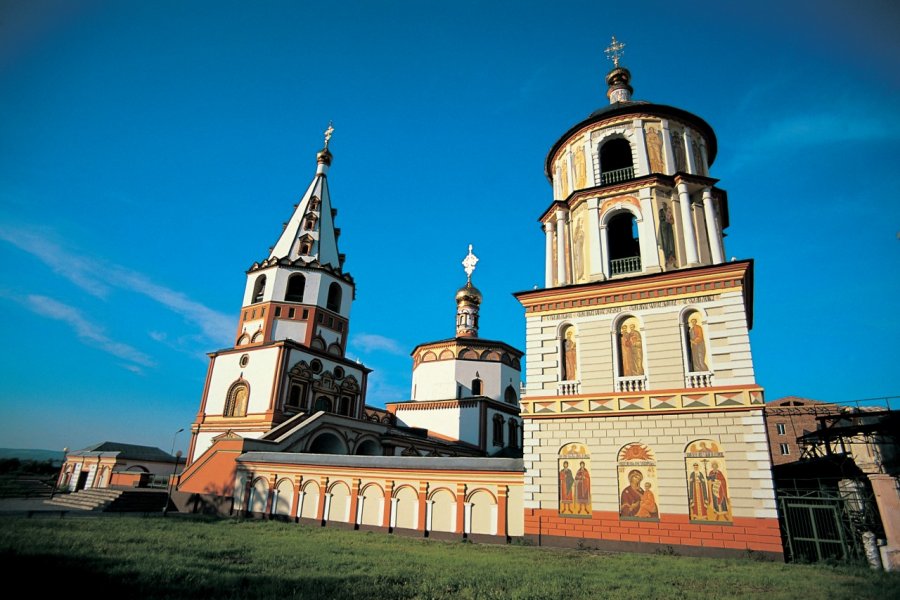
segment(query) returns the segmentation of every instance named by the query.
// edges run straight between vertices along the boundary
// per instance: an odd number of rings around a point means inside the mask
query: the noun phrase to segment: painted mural
[[[619,322],[619,346],[621,366],[621,375],[627,377],[640,376],[644,375],[644,363],[643,340],[639,327],[640,323],[636,317],[629,317]]]
[[[620,450],[618,458],[619,506],[619,514],[622,519],[659,521],[659,509],[656,496],[657,484],[657,471],[655,458],[651,449],[641,443],[633,443],[625,446]]]
[[[675,164],[675,168],[676,172],[687,172],[685,152],[685,145],[683,131],[675,128],[670,129],[672,147]]]
[[[579,144],[576,149],[574,155],[575,189],[582,189],[586,187],[586,172],[584,148],[581,144],[581,139],[577,143]]]
[[[674,268],[678,266],[677,262],[675,232],[675,219],[671,202],[665,201],[659,202],[658,217],[659,222],[658,233],[658,242],[663,255],[665,268]]]
[[[710,371],[707,360],[707,351],[701,313],[694,311],[686,315],[686,321],[685,326],[688,343],[689,365],[691,372],[703,372]]]
[[[656,173],[666,173],[665,166],[663,140],[662,133],[658,127],[648,126],[645,129],[646,140],[651,172]]]
[[[686,472],[688,491],[689,515],[691,521],[716,522],[732,522],[731,502],[728,491],[725,455],[718,443],[713,440],[706,439],[694,441],[689,445],[685,454]]]
[[[562,353],[562,362],[563,368],[562,381],[572,381],[577,380],[578,376],[577,369],[577,344],[575,340],[575,329],[572,327],[568,327],[563,334]]]
[[[559,514],[564,516],[585,517],[590,518],[592,514],[591,492],[590,457],[586,445],[579,443],[570,443],[561,448],[558,456],[559,476]]]

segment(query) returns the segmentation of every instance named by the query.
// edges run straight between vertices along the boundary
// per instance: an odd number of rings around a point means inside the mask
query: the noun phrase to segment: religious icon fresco
[[[659,510],[657,498],[657,470],[655,458],[652,450],[643,444],[637,443],[631,443],[621,449],[618,456],[619,514],[622,519],[659,520]]]
[[[585,517],[590,518],[592,514],[591,494],[590,455],[584,443],[569,443],[561,448],[558,457],[559,479],[559,514],[565,516]]]
[[[561,380],[566,381],[574,381],[578,379],[577,366],[577,343],[575,337],[575,329],[570,326],[564,330],[562,344],[562,359],[561,363],[563,368]]]
[[[719,443],[713,440],[705,439],[692,442],[685,451],[686,479],[688,490],[689,516],[691,521],[716,522],[732,522],[731,501],[728,489],[728,480],[724,454]]]
[[[644,363],[643,340],[640,330],[640,323],[636,317],[629,317],[619,322],[618,327],[619,349],[620,353],[621,375],[627,377],[644,375]]]
[[[707,350],[701,312],[693,311],[686,316],[686,321],[685,325],[688,344],[689,366],[691,372],[703,372],[710,371],[707,359]]]

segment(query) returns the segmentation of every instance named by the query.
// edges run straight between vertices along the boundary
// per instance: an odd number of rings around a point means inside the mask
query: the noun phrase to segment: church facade
[[[551,149],[545,165],[554,196],[540,219],[545,244],[545,288],[515,294],[525,309],[527,355],[503,342],[478,338],[478,309],[483,297],[471,282],[476,259],[471,247],[464,263],[468,282],[457,291],[456,333],[452,338],[421,344],[414,349],[411,398],[376,408],[364,404],[368,368],[345,357],[355,282],[344,270],[327,182],[330,128],[311,183],[267,258],[250,266],[234,346],[213,353],[185,470],[177,489],[193,508],[259,514],[360,529],[409,530],[425,536],[528,538],[539,544],[580,545],[638,551],[670,546],[688,554],[728,554],[750,550],[782,556],[763,412],[763,390],[755,381],[748,332],[752,324],[753,262],[725,260],[723,230],[728,227],[727,195],[708,174],[716,154],[716,137],[707,122],[681,109],[631,99],[630,73],[617,64],[607,77],[610,103],[567,131]],[[523,357],[527,386],[520,387]]]

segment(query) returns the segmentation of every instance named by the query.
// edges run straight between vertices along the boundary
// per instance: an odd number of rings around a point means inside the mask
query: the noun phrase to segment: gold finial
[[[607,58],[613,61],[616,68],[618,68],[620,59],[624,53],[625,44],[617,41],[614,35],[612,39],[610,46],[605,49],[605,51]]]
[[[334,130],[332,121],[329,121],[329,125],[327,129],[326,129],[324,133],[325,139],[324,145],[326,149],[327,149]]]
[[[476,264],[479,260],[472,252],[472,246],[473,245],[469,244],[468,249],[468,254],[462,262],[465,271],[467,275],[468,282],[471,283],[471,276],[475,269]]]

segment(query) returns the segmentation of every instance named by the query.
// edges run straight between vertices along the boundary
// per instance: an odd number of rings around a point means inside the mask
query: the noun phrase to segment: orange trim
[[[761,411],[764,405],[753,405],[751,406],[727,407],[695,409],[680,409],[666,410],[648,409],[636,411],[618,411],[590,412],[568,413],[543,413],[537,414],[525,413],[521,413],[521,418],[525,420],[556,418],[591,418],[598,417],[602,418],[628,416],[645,415],[649,416],[667,414],[690,414],[732,412]]]
[[[561,396],[556,395],[544,396],[527,396],[521,401],[525,402],[546,401],[561,399],[570,399],[574,400],[613,397],[617,398],[621,397],[675,394],[697,394],[709,392],[730,391],[738,391],[742,390],[753,391],[763,391],[763,388],[755,384],[743,384],[745,385],[724,386],[720,386],[701,388],[673,388],[659,389],[631,392],[613,392],[606,394],[585,394]]]
[[[390,528],[393,492],[394,482],[388,480],[385,484],[384,493],[384,508],[382,526],[385,528]]]

